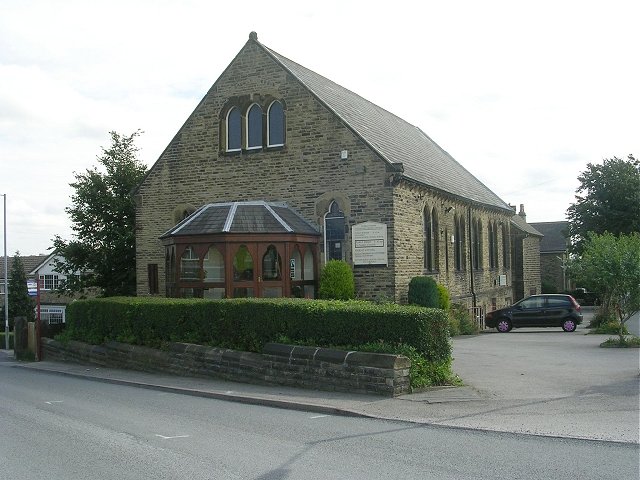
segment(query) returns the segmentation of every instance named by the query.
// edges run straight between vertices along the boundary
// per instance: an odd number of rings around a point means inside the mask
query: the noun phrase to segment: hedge
[[[98,344],[111,340],[157,347],[166,342],[186,342],[260,352],[265,343],[287,338],[293,341],[311,342],[318,346],[356,345],[382,341],[394,344],[402,343],[412,346],[429,361],[449,361],[451,357],[447,315],[443,310],[392,304],[377,304],[361,301],[336,301],[293,299],[238,299],[216,300],[137,297],[111,297],[76,301],[67,307],[65,338]]]

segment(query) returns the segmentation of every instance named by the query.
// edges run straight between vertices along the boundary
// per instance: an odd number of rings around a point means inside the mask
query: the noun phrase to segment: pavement
[[[454,369],[466,385],[457,387],[436,387],[394,398],[371,395],[299,389],[281,386],[254,385],[214,379],[177,376],[50,361],[20,362],[13,360],[13,352],[0,350],[0,360],[13,363],[15,367],[103,382],[229,401],[314,412],[327,415],[348,415],[462,429],[506,432],[533,435],[640,444],[640,349],[606,349],[598,347],[608,336],[588,335],[584,325],[572,335],[559,329],[519,329],[507,334],[489,332],[453,339]]]

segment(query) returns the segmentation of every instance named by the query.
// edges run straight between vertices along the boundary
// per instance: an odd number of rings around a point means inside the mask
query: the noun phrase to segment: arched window
[[[315,275],[314,274],[314,257],[312,252],[310,248],[307,248],[304,257],[304,280],[314,280]]]
[[[445,228],[445,268],[448,273],[449,269],[449,241],[450,243],[449,234],[449,230]]]
[[[463,217],[459,217],[454,220],[455,232],[455,269],[461,271],[465,269],[465,225]]]
[[[241,245],[233,259],[233,277],[234,281],[252,281],[254,278],[254,272],[253,259],[245,244]]]
[[[507,226],[503,224],[502,229],[502,240],[503,268],[508,269],[510,266],[510,245],[509,232]]]
[[[424,213],[424,266],[427,270],[432,271],[438,270],[439,265],[438,252],[438,228],[437,213],[435,208],[431,211],[427,208],[425,208]]]
[[[282,265],[281,258],[276,249],[274,245],[270,245],[267,250],[263,256],[262,261],[262,278],[265,280],[281,280],[281,273]]]
[[[337,202],[333,201],[329,207],[329,211],[325,216],[325,260],[327,261],[335,259],[338,260],[343,260],[343,246],[345,235],[345,220],[344,213],[341,211]]]
[[[226,123],[226,151],[241,151],[241,115],[240,110],[236,107],[232,107],[227,114]]]
[[[223,256],[217,248],[212,246],[209,249],[203,260],[204,282],[225,282],[225,275],[224,260]]]
[[[299,247],[296,246],[292,253],[291,258],[294,262],[294,275],[292,278],[293,281],[300,281],[303,279],[302,270],[303,266],[302,261],[302,257],[300,252]]]
[[[276,146],[280,146],[284,145],[284,113],[282,105],[279,101],[273,101],[269,107],[267,116],[268,118],[267,126],[268,138],[268,147]]]
[[[199,272],[199,259],[194,249],[190,246],[188,246],[182,255],[181,259],[180,280],[199,280],[200,277]]]
[[[498,267],[498,258],[497,235],[497,227],[495,222],[490,222],[488,226],[489,253],[489,264],[490,268],[494,269]]]
[[[246,122],[247,124],[247,149],[258,149],[263,147],[263,128],[262,108],[257,104],[252,104],[248,110]]]
[[[480,220],[474,219],[472,222],[472,229],[471,233],[472,237],[473,259],[473,269],[481,269],[483,265],[482,250],[482,224]]]

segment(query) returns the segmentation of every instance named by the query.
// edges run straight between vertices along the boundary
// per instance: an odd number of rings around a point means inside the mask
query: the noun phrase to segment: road
[[[12,362],[1,362],[0,367],[0,476],[14,480],[53,479],[204,479],[296,479],[300,478],[355,479],[401,478],[406,479],[556,479],[560,478],[603,479],[638,478],[638,445],[610,442],[552,438],[431,426],[362,418],[334,416],[248,405],[60,376],[18,367]]]

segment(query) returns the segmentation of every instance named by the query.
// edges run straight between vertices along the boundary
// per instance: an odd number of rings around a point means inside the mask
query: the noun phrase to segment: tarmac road
[[[608,335],[587,335],[586,322],[573,333],[563,332],[561,328],[516,329],[506,335],[489,330],[478,335],[453,338],[454,370],[466,384],[462,387],[431,388],[421,392],[394,398],[382,398],[378,396],[296,389],[287,387],[250,385],[211,379],[181,377],[54,362],[14,363],[16,367],[49,371],[55,373],[192,395],[330,414],[341,414],[390,419],[425,424],[471,429],[640,444],[640,349],[599,348]]]

